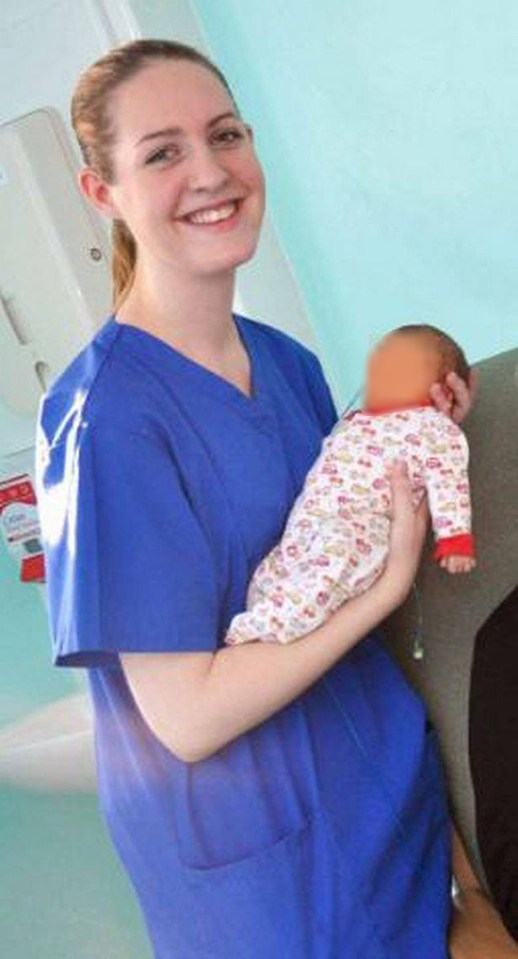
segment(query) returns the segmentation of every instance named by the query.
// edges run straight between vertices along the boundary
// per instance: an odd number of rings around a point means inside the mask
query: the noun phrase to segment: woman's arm
[[[518,946],[506,931],[498,913],[481,886],[473,870],[459,834],[452,823],[453,843],[453,872],[460,890],[454,899],[454,908],[450,933],[450,947],[452,959],[518,959]]]
[[[214,653],[121,653],[120,657],[131,691],[142,714],[157,737],[182,760],[190,762],[206,758],[236,737],[265,720],[301,694],[344,655],[356,643],[403,601],[415,577],[426,529],[427,509],[424,500],[417,510],[413,509],[409,481],[403,464],[398,464],[392,472],[393,512],[389,560],[385,571],[369,590],[338,608],[323,625],[290,644],[265,643],[259,642],[221,648]]]

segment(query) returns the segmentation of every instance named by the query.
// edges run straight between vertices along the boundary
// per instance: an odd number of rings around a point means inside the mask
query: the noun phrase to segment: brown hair
[[[470,368],[464,352],[454,339],[442,330],[430,324],[408,324],[391,331],[392,334],[408,334],[419,335],[432,339],[438,348],[440,360],[440,365],[438,373],[439,380],[444,380],[449,372],[454,372],[462,378],[469,387]]]
[[[209,58],[192,46],[174,41],[159,39],[139,39],[118,45],[110,50],[81,73],[76,83],[71,100],[70,111],[71,120],[84,162],[108,184],[115,182],[115,172],[112,153],[115,137],[113,118],[109,113],[110,96],[117,87],[151,62],[158,59],[184,60],[199,64],[212,72],[221,82],[230,96],[238,115],[239,111],[230,86],[221,71]],[[122,219],[114,219],[112,225],[112,307],[115,312],[127,295],[133,283],[137,253],[136,242],[129,228]]]

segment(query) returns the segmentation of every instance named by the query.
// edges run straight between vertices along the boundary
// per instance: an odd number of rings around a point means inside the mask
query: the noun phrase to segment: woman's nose
[[[229,174],[219,156],[213,152],[209,146],[201,146],[193,149],[189,159],[188,182],[191,189],[208,189],[213,190],[223,185],[229,179]]]

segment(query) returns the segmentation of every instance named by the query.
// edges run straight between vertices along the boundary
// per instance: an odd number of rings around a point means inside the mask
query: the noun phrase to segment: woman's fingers
[[[406,596],[416,575],[425,538],[429,515],[428,500],[424,489],[416,505],[405,461],[395,460],[392,465],[389,473],[392,495],[391,521],[389,549],[386,572],[391,582],[396,584],[396,588],[401,598]]]
[[[469,387],[463,379],[454,372],[450,372],[446,378],[446,385],[444,386],[439,383],[434,383],[430,389],[430,395],[437,408],[451,417],[456,423],[460,423],[466,416],[472,406],[479,387],[479,371],[473,368],[470,372]]]
[[[414,505],[413,495],[411,482],[408,474],[408,470],[405,462],[401,460],[395,460],[392,466],[390,476],[390,480],[392,488],[392,515],[405,513],[409,515],[415,513],[419,520],[426,523],[429,516],[429,511],[426,491],[422,490],[417,506]]]
[[[451,416],[454,421],[459,423],[464,419],[472,405],[471,387],[467,385],[461,377],[454,373],[449,373],[446,379],[447,384],[450,388],[453,394],[453,401],[451,411]]]
[[[416,509],[416,514],[420,522],[426,527],[428,523],[430,516],[428,498],[424,489],[423,491]]]
[[[410,481],[408,475],[408,471],[405,462],[397,459],[393,464],[390,473],[390,481],[392,489],[392,516],[402,516],[413,512],[412,494]]]
[[[430,389],[430,395],[437,409],[441,412],[449,416],[451,415],[453,407],[453,395],[446,391],[440,383],[434,383]]]
[[[406,583],[410,586],[418,564],[425,536],[427,515],[427,506],[426,499],[422,498],[417,508],[414,507],[411,484],[405,463],[397,460],[392,466],[390,477],[392,492],[392,518],[390,535],[389,562],[398,572]]]

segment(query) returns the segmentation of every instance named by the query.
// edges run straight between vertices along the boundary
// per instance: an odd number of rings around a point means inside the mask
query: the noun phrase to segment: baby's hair
[[[405,334],[418,335],[432,339],[438,347],[441,361],[438,376],[440,380],[444,380],[449,372],[454,372],[463,379],[469,387],[470,367],[463,350],[452,337],[435,326],[428,324],[408,324],[395,329],[390,334]]]

